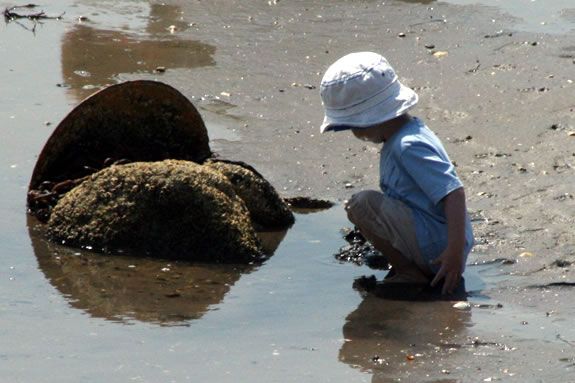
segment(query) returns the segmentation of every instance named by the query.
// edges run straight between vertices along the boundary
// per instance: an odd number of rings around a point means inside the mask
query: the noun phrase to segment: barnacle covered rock
[[[250,261],[259,257],[261,252],[246,206],[229,181],[220,173],[189,161],[167,160],[156,162],[137,162],[129,164],[111,166],[96,173],[67,193],[58,203],[53,210],[48,223],[48,232],[52,239],[70,245],[112,251],[120,249],[156,257],[177,259],[226,262]]]
[[[272,185],[252,167],[242,162],[210,159],[204,163],[204,166],[219,172],[225,176],[233,186],[236,192],[245,203],[250,213],[252,220],[256,225],[267,228],[284,228],[294,223],[294,216],[286,202],[280,197]]]

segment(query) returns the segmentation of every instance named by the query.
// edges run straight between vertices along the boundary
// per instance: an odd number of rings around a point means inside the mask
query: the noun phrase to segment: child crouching
[[[329,67],[322,80],[320,90],[325,113],[320,132],[350,130],[359,139],[383,145],[380,155],[380,191],[363,191],[352,196],[346,207],[348,218],[373,245],[386,256],[394,271],[393,276],[385,279],[383,283],[417,283],[435,285],[443,280],[442,294],[451,293],[457,286],[464,270],[467,256],[473,245],[473,233],[467,212],[464,189],[442,144],[435,134],[419,119],[406,113],[418,102],[418,96],[413,90],[400,83],[394,71],[385,58],[378,54],[369,52],[359,52],[344,56]]]

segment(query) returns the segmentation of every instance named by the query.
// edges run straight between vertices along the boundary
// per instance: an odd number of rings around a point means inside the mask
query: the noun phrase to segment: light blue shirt
[[[380,187],[386,196],[403,201],[412,210],[418,244],[423,258],[429,263],[438,257],[447,248],[447,223],[444,211],[443,198],[453,191],[464,186],[456,174],[455,169],[442,144],[435,134],[418,118],[412,118],[384,144],[380,154]],[[466,213],[466,234],[465,259],[474,244],[473,233],[469,217]],[[432,270],[437,271],[432,265]]]

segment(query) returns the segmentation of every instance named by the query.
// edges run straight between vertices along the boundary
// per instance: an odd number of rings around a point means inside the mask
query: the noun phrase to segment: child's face
[[[353,133],[355,137],[361,140],[379,144],[384,142],[386,138],[380,124],[375,126],[366,128],[352,129],[352,133]]]

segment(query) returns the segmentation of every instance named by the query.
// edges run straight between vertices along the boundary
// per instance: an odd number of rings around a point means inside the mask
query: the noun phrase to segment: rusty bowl
[[[201,163],[212,155],[209,145],[209,139],[205,125],[198,111],[188,99],[173,87],[160,82],[144,80],[126,82],[108,87],[90,96],[73,109],[60,123],[49,138],[40,154],[34,169],[29,186],[28,203],[30,211],[34,214],[50,205],[55,204],[60,195],[78,183],[84,177],[113,164],[140,161],[157,161],[167,159],[179,159]]]

